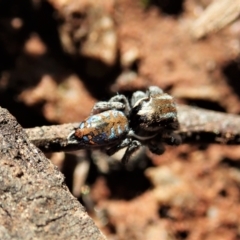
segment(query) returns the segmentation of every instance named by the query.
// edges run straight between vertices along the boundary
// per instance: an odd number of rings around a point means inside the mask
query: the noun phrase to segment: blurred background
[[[0,0],[0,106],[8,109],[24,128],[46,125],[79,122],[88,116],[95,101],[106,100],[117,93],[122,93],[129,97],[135,90],[145,90],[148,86],[157,85],[175,97],[177,102],[223,112],[240,114],[240,67],[239,63],[240,43],[240,0],[214,0],[56,0]],[[193,145],[184,144],[178,147],[167,147],[167,151],[161,156],[154,155],[143,148],[134,155],[132,160],[125,169],[120,163],[121,152],[111,157],[99,151],[80,151],[74,154],[54,153],[46,155],[64,174],[70,190],[86,208],[98,226],[108,239],[165,240],[229,240],[240,239],[240,148],[236,146],[212,145]]]

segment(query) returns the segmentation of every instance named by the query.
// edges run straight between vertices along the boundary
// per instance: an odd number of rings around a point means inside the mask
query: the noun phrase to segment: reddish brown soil
[[[160,1],[107,0],[103,1],[50,0],[46,1],[15,1],[11,4],[7,0],[0,2],[0,25],[2,29],[0,35],[0,105],[8,109],[25,128],[49,124],[79,121],[88,116],[95,101],[107,99],[119,91],[128,95],[138,89],[144,89],[150,85],[156,85],[175,96],[177,101],[227,113],[240,114],[240,91],[239,44],[240,22],[236,21],[217,32],[210,33],[204,39],[194,40],[191,34],[191,25],[202,13],[196,10],[203,9],[212,1],[201,1],[187,0],[183,2],[166,0],[162,7],[151,3]],[[189,240],[227,240],[240,239],[240,146],[227,146],[217,145],[201,146],[192,144],[176,147],[169,147],[163,155],[157,156],[150,153],[141,152],[134,158],[138,159],[127,169],[105,166],[104,171],[97,165],[91,164],[85,183],[90,186],[91,192],[88,197],[83,198],[85,205],[92,201],[96,207],[106,214],[100,217],[93,210],[89,213],[109,239],[164,240],[184,239]],[[49,156],[59,166],[66,176],[66,181],[72,190],[73,177],[79,179],[73,173],[76,163],[71,156],[55,155]],[[100,162],[107,161],[107,156],[97,153]],[[88,162],[89,157],[83,156]]]

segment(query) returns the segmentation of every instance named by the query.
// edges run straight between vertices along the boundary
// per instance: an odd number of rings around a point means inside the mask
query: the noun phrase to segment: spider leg
[[[113,102],[102,101],[98,102],[94,105],[92,110],[91,113],[92,115],[96,114],[109,110],[113,110],[113,109],[117,110],[121,110],[121,111],[125,109],[125,104],[124,104],[120,102]]]
[[[137,102],[143,100],[141,99],[145,99],[148,98],[147,94],[142,91],[137,91],[132,94],[131,102],[131,106],[134,107]]]
[[[112,147],[107,150],[107,154],[110,155],[112,155],[121,149],[127,147],[126,151],[121,161],[122,161],[123,164],[127,164],[128,161],[132,154],[142,145],[139,141],[135,140],[131,140],[130,138],[126,138],[119,144]]]
[[[169,131],[167,131],[163,133],[162,137],[162,141],[167,144],[169,145],[173,145],[177,146],[181,144],[182,140],[181,141],[181,136],[178,134],[171,131],[167,132]]]
[[[111,156],[112,155],[121,149],[126,147],[130,144],[132,140],[129,138],[124,139],[120,144],[118,144],[113,146],[107,149],[107,154]]]
[[[139,141],[135,140],[131,141],[131,142],[126,150],[126,151],[121,161],[122,161],[122,162],[125,166],[128,162],[132,154],[139,149],[142,145]]]
[[[151,95],[152,96],[162,94],[163,94],[163,90],[160,88],[156,86],[150,86],[146,92],[145,94],[143,91],[137,91],[133,93],[131,100],[131,106],[134,107],[138,106],[142,102],[149,99]]]
[[[147,93],[148,96],[152,96],[162,94],[164,93],[162,89],[156,86],[149,86]]]
[[[151,141],[153,142],[149,142],[147,145],[150,151],[155,154],[160,155],[164,153],[165,149],[164,144],[161,142],[157,142]]]
[[[165,131],[160,133],[157,135],[152,139],[147,142],[147,145],[149,149],[151,152],[156,154],[159,155],[163,154],[163,153],[165,150],[164,144],[173,145],[179,145],[181,142],[181,138],[179,134],[172,132],[170,129],[169,131],[165,130]]]
[[[124,112],[126,116],[130,116],[129,115],[131,108],[128,100],[127,97],[121,94],[117,95],[113,97],[109,100],[109,103],[117,103],[115,102],[120,103],[125,105],[125,107]]]

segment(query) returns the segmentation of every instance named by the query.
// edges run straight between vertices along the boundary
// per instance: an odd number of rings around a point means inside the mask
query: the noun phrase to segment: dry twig
[[[182,105],[178,105],[178,116],[180,124],[180,128],[179,133],[182,137],[184,143],[213,143],[236,144],[240,144],[240,116],[216,112]],[[79,150],[79,147],[75,145],[68,145],[67,141],[67,137],[72,130],[78,126],[78,123],[71,123],[62,125],[48,126],[38,127],[30,129],[24,129],[32,142],[43,151],[45,152],[66,151]]]

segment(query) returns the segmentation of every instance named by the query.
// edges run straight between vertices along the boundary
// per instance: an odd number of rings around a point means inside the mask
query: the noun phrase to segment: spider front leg
[[[178,145],[181,143],[181,137],[177,134],[173,132],[170,130],[166,130],[163,132],[161,132],[154,137],[148,142],[147,141],[147,145],[150,151],[155,154],[160,155],[164,153],[165,149],[164,144],[173,145],[177,146]]]
[[[95,103],[91,112],[92,115],[100,113],[105,111],[112,110],[114,110],[112,109],[122,111],[128,116],[130,112],[130,106],[127,98],[123,95],[117,95],[113,97],[108,101],[102,101]]]
[[[112,155],[121,149],[127,147],[126,151],[121,161],[124,165],[127,164],[128,161],[131,156],[141,145],[141,143],[137,140],[133,140],[129,138],[126,138],[119,144],[112,147],[107,150],[107,154],[110,155]]]
[[[163,142],[150,141],[147,145],[150,151],[155,154],[160,155],[164,153],[165,152],[165,148]]]
[[[133,107],[139,103],[139,102],[143,100],[148,99],[148,98],[147,94],[142,91],[137,91],[132,94],[131,102],[131,106]]]
[[[125,107],[124,110],[125,115],[128,116],[129,116],[131,109],[129,102],[126,96],[121,94],[120,94],[118,95],[117,95],[113,97],[108,101],[111,103],[123,103]]]
[[[97,114],[102,112],[115,109],[116,110],[118,110],[123,111],[125,108],[125,104],[124,104],[120,102],[115,102],[99,101],[101,102],[97,102],[93,107],[92,112],[91,110],[91,115]]]
[[[182,140],[180,135],[174,132],[170,131],[165,131],[162,135],[162,141],[167,144],[169,145],[173,145],[177,146],[181,144]]]
[[[148,96],[152,96],[162,94],[164,93],[162,89],[156,86],[149,86],[148,91],[147,92]]]

